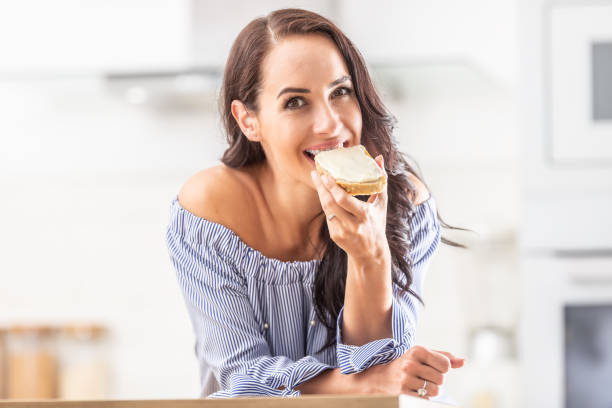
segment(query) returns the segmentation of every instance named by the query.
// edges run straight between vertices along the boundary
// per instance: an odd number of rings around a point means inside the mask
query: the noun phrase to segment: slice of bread
[[[350,147],[334,149],[318,153],[314,158],[317,171],[320,175],[327,174],[335,179],[336,183],[351,195],[369,195],[378,193],[382,191],[386,182],[386,177],[384,173],[362,144]]]

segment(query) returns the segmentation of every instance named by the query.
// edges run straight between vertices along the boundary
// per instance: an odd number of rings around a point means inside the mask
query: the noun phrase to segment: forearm
[[[365,381],[366,372],[355,374],[346,375],[341,373],[339,368],[327,370],[315,377],[301,384],[295,388],[303,394],[361,394],[369,392],[368,381]]]
[[[393,299],[390,257],[382,256],[375,258],[367,264],[358,261],[349,256],[347,266],[347,274],[342,325],[342,343],[359,346],[378,339],[392,337],[392,328],[391,319]]]

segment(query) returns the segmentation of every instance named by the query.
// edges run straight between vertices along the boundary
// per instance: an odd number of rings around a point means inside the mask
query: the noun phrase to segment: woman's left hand
[[[311,176],[316,187],[323,210],[325,214],[331,239],[351,257],[360,264],[365,265],[390,261],[390,252],[386,236],[386,218],[388,197],[387,192],[387,183],[385,183],[383,190],[377,194],[370,195],[368,201],[364,202],[349,194],[343,189],[328,175],[320,176],[316,171],[312,171]],[[384,167],[383,156],[379,155],[375,160],[387,177]]]

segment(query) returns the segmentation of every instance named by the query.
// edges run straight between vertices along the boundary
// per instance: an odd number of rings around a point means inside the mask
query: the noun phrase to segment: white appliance
[[[521,55],[521,106],[524,210],[521,246],[521,323],[519,337],[522,407],[555,408],[612,407],[612,52],[612,1],[570,1],[520,0],[519,12]]]

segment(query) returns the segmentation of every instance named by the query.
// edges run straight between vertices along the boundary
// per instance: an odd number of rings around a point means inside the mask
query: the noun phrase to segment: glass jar
[[[5,338],[5,329],[0,327],[0,399],[6,398],[5,390],[6,386],[6,361]]]
[[[61,367],[59,385],[59,399],[108,399],[110,392],[110,369],[108,347],[108,331],[105,327],[97,325],[74,325],[64,327],[60,336],[59,346]]]
[[[55,333],[55,329],[49,326],[13,326],[8,328],[6,335],[6,398],[13,399],[40,399],[57,398],[57,367]]]

